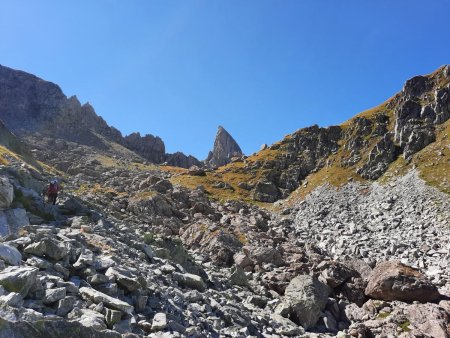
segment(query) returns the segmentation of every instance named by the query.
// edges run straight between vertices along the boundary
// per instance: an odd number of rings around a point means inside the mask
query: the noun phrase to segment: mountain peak
[[[234,139],[223,126],[219,125],[217,133],[215,139],[213,150],[209,154],[206,160],[207,164],[214,166],[220,166],[225,165],[231,162],[231,158],[237,156],[242,156],[243,154],[241,149],[237,143]]]

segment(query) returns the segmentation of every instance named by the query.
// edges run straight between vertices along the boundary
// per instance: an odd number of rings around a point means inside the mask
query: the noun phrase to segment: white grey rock
[[[12,307],[21,307],[23,304],[23,298],[19,293],[13,292],[11,292],[7,295],[0,296],[0,303],[6,304]]]
[[[103,302],[107,306],[125,313],[131,315],[134,310],[134,307],[127,303],[116,298],[114,298],[108,295],[94,289],[86,287],[83,287],[78,290],[83,299],[90,300],[97,304]]]
[[[8,264],[11,265],[20,265],[20,264],[22,260],[22,256],[20,252],[14,247],[10,245],[6,244],[0,244],[0,258]]]
[[[45,290],[45,294],[43,299],[43,303],[45,304],[49,304],[53,303],[62,299],[66,296],[66,288],[62,287],[61,288],[49,289]]]
[[[35,284],[37,276],[39,269],[32,267],[20,267],[12,266],[7,268],[0,272],[0,284],[7,290],[11,292],[15,292],[20,293],[21,297],[25,297],[32,286]]]
[[[160,331],[166,328],[167,326],[167,318],[165,313],[156,313],[152,321],[152,325],[151,329],[154,331]]]
[[[9,208],[13,200],[14,196],[14,192],[13,187],[9,180],[6,176],[0,176],[0,210],[4,210]]]

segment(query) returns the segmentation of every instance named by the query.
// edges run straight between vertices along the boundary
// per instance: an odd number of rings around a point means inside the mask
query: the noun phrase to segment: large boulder
[[[410,304],[405,310],[405,314],[410,324],[410,328],[415,336],[424,336],[440,338],[447,338],[448,336],[447,325],[449,321],[449,317],[445,311],[436,304],[426,303],[428,304]]]
[[[129,271],[125,269],[117,267],[111,267],[105,272],[105,276],[110,278],[114,278],[118,284],[130,292],[135,291],[143,287],[136,276]]]
[[[195,165],[193,166],[191,166],[188,171],[189,175],[194,176],[206,176],[206,174],[205,170]]]
[[[244,270],[239,266],[235,265],[231,267],[229,277],[230,282],[234,285],[243,286],[248,286],[249,284],[248,279],[246,275]]]
[[[280,194],[278,189],[276,185],[272,182],[261,181],[256,184],[256,185],[254,189],[253,198],[257,201],[272,203],[278,200]]]
[[[287,287],[282,302],[275,310],[275,312],[283,316],[292,320],[306,329],[314,327],[319,319],[321,313],[324,309],[328,301],[328,296],[331,291],[327,285],[321,282],[317,278],[307,275],[302,275],[294,278]]]
[[[345,265],[335,261],[331,261],[326,264],[326,268],[321,272],[321,278],[332,288],[336,288],[340,286],[349,279],[357,274],[357,272],[351,269]]]
[[[200,276],[192,274],[187,273],[183,274],[175,272],[172,274],[172,278],[176,281],[177,281],[179,285],[194,289],[195,289],[202,292],[206,290],[206,285],[202,278]]]
[[[97,304],[102,303],[106,306],[123,312],[127,314],[131,315],[134,310],[133,306],[125,302],[96,290],[88,287],[83,287],[78,290],[81,296],[84,300],[89,300]]]
[[[11,265],[20,265],[20,264],[22,260],[22,256],[20,252],[14,247],[10,245],[6,244],[0,244],[0,258],[8,264]]]
[[[17,234],[22,227],[30,225],[30,222],[25,209],[19,208],[14,209],[10,209],[5,211],[0,211],[0,236],[7,236],[13,234]]]
[[[367,296],[377,299],[388,301],[398,300],[408,302],[414,301],[425,302],[431,302],[441,297],[436,286],[426,279],[422,273],[397,261],[385,261],[377,264],[370,277],[365,292]]]
[[[38,242],[33,243],[27,246],[24,250],[24,252],[38,256],[43,257],[48,257],[55,260],[59,260],[65,257],[69,254],[69,248],[63,243],[50,238],[45,238]]]
[[[4,287],[7,291],[20,293],[22,297],[25,297],[28,293],[30,289],[36,282],[37,276],[39,269],[34,267],[19,267],[13,266],[7,268],[0,272],[0,285]]]
[[[0,210],[3,210],[9,208],[13,200],[14,196],[14,192],[13,187],[8,178],[4,176],[0,176]]]
[[[252,247],[250,250],[250,255],[252,259],[255,263],[260,265],[265,264],[272,264],[278,266],[284,265],[284,261],[281,255],[275,248],[263,247]]]

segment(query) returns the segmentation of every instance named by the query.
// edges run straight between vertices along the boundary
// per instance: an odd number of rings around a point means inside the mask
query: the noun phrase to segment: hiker
[[[58,195],[58,192],[61,190],[57,180],[52,180],[49,185],[46,191],[46,194],[48,199],[48,203],[54,204],[55,206]]]

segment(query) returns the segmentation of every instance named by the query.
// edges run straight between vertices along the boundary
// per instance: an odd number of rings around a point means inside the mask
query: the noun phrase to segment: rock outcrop
[[[6,144],[25,151],[25,147],[2,130],[6,129],[20,136],[29,135],[37,135],[39,140],[43,136],[58,141],[58,146],[62,140],[89,146],[101,151],[106,151],[115,154],[114,142],[135,152],[152,163],[162,163],[169,159],[171,165],[180,165],[186,168],[193,164],[201,163],[192,156],[180,155],[174,156],[165,153],[165,145],[159,137],[151,135],[142,136],[138,133],[133,133],[127,136],[123,137],[120,131],[106,123],[103,118],[97,115],[93,107],[88,103],[82,105],[75,96],[67,98],[62,91],[59,86],[22,71],[14,70],[0,65],[0,118],[7,128],[0,124],[0,144]],[[54,144],[47,144],[48,148],[55,146],[55,150],[61,150]]]
[[[225,165],[231,162],[232,157],[239,157],[243,155],[242,151],[237,143],[229,133],[220,125],[215,138],[213,150],[209,152],[207,159],[205,160],[206,164],[212,167],[217,167]]]
[[[315,326],[320,317],[320,313],[325,307],[328,301],[328,296],[331,290],[324,284],[315,278],[310,276],[303,275],[294,278],[286,289],[283,301],[276,310],[279,314],[291,319],[306,329],[308,329]]]
[[[372,273],[365,291],[368,296],[378,299],[390,301],[395,300],[399,300],[407,302],[417,301],[424,302],[432,302],[440,297],[437,287],[428,280],[418,271],[399,262],[391,261],[389,262],[380,262],[375,268]]]
[[[381,105],[362,113],[338,126],[325,127],[313,126],[301,129],[268,147],[264,146],[257,154],[244,158],[238,164],[230,163],[222,173],[221,181],[227,184],[240,193],[246,198],[250,197],[257,201],[272,203],[277,200],[286,198],[295,190],[301,186],[307,187],[310,178],[317,186],[328,181],[334,181],[337,186],[351,179],[360,179],[375,180],[381,177],[400,156],[409,164],[417,153],[429,145],[434,143],[438,134],[443,129],[450,116],[450,75],[449,66],[443,66],[430,75],[414,77],[406,82],[403,90]],[[216,157],[213,152],[208,157],[209,162]],[[243,181],[234,182],[237,176]]]
[[[202,166],[202,162],[198,160],[198,159],[191,155],[185,155],[185,154],[181,152],[177,152],[172,154],[167,154],[165,158],[165,161],[167,165],[185,168],[189,168],[193,166],[197,166],[198,167]]]
[[[166,156],[165,151],[165,146],[161,138],[150,135],[141,136],[140,133],[136,132],[124,137],[124,145],[128,148],[134,151],[146,159],[154,163],[160,163],[164,162]]]

